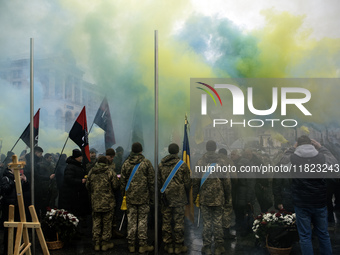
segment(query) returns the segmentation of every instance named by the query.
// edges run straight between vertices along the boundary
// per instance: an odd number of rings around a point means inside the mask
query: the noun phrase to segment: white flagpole
[[[155,254],[158,254],[158,182],[157,184],[158,176],[158,30],[155,30],[155,83],[155,154],[154,158],[155,162],[154,167],[155,165],[155,203],[154,201],[155,207]]]
[[[35,186],[34,179],[34,127],[34,39],[30,37],[30,148],[31,156],[30,154],[31,160],[31,181],[31,193],[31,202],[33,206],[35,204],[34,189],[34,184]],[[35,231],[36,230],[32,229],[32,249],[34,255],[35,253]]]

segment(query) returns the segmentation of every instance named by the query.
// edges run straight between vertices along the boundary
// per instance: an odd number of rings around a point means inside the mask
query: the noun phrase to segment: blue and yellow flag
[[[187,127],[188,123],[186,118],[185,120],[184,132],[183,147],[182,159],[188,166],[190,170],[190,152],[189,141],[187,131]],[[193,224],[194,222],[194,205],[193,200],[192,187],[188,195],[189,204],[185,206],[185,215]]]

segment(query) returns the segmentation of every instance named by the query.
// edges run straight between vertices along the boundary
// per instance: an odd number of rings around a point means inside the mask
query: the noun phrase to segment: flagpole
[[[30,137],[31,167],[31,201],[33,206],[35,204],[34,187],[34,156],[34,125],[34,55],[33,57],[34,51],[34,39],[30,37]],[[35,233],[33,228],[32,230],[32,249],[34,255],[35,253]]]
[[[155,165],[155,203],[155,254],[158,254],[158,191],[158,160],[158,30],[155,30],[155,78],[154,76],[155,82]]]
[[[55,167],[54,174],[56,173],[56,170],[60,160],[65,147],[69,138],[69,136],[68,136],[65,142],[59,157]]]

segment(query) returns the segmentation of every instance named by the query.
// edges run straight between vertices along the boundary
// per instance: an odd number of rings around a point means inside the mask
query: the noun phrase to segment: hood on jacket
[[[294,154],[295,154],[300,157],[305,158],[314,157],[319,153],[312,144],[304,144],[299,146],[295,149]]]
[[[128,159],[127,159],[130,164],[135,165],[142,162],[145,157],[143,157],[145,156],[139,153],[135,153],[131,152],[131,153]]]
[[[96,163],[92,169],[91,170],[93,174],[98,174],[104,172],[108,170],[108,165],[104,163]]]
[[[170,154],[168,155],[161,160],[162,165],[167,166],[173,165],[173,164],[177,163],[180,158],[179,158],[177,154]]]

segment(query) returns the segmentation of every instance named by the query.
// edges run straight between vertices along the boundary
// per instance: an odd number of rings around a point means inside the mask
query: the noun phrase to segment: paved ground
[[[112,254],[132,254],[127,252],[127,243],[125,239],[114,239],[115,246],[113,249],[106,252],[95,252],[91,243],[90,228],[88,228],[86,233],[79,238],[64,246],[64,248],[60,250],[50,251],[50,255],[73,255],[80,254],[84,255],[97,254],[107,255]],[[255,239],[253,235],[242,238],[238,238],[234,240],[226,240],[225,242],[226,254],[231,255],[241,255],[245,254],[258,255],[265,255],[269,254],[266,248],[259,247],[255,246]],[[186,230],[185,243],[189,249],[188,254],[190,255],[201,254],[202,241],[201,237],[202,229],[202,225],[198,228],[190,222],[186,220],[185,223]],[[334,225],[329,228],[333,250],[333,254],[340,254],[340,225],[337,229]],[[298,242],[293,247],[291,254],[301,254]],[[37,238],[36,240],[36,249],[35,254],[38,255],[42,254]],[[317,239],[314,238],[315,254],[318,254],[318,246]],[[159,250],[158,254],[165,254],[162,244],[159,244]],[[154,231],[151,230],[149,234],[149,239],[154,241]],[[0,244],[2,244],[3,230],[0,233]],[[0,249],[0,254],[3,254],[2,247]],[[155,254],[155,252],[151,252],[148,254]],[[197,211],[196,213],[196,220],[197,218]],[[161,241],[160,236],[159,239]]]

